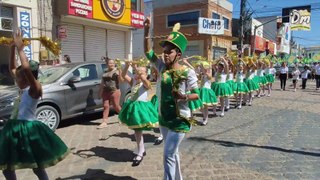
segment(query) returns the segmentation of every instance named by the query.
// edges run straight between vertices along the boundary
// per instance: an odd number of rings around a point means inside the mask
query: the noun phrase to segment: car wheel
[[[60,116],[57,110],[53,107],[48,105],[44,105],[37,108],[36,113],[37,120],[41,121],[42,122],[47,125],[50,129],[55,130],[58,126],[60,122]]]

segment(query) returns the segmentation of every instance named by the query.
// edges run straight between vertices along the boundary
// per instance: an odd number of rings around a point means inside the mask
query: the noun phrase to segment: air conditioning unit
[[[8,18],[0,17],[0,30],[5,31],[13,31],[13,20],[12,18]]]

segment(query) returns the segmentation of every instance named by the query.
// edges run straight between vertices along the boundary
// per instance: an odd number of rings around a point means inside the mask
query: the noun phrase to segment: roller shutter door
[[[71,59],[72,62],[83,62],[84,60],[84,43],[83,30],[83,26],[79,25],[73,25],[67,24],[69,25],[65,25],[67,29],[67,38],[61,41],[61,47],[62,55],[69,55]]]
[[[112,58],[113,59],[117,58],[122,59],[126,58],[126,40],[125,33],[124,31],[108,30],[107,33],[107,51],[108,57]]]
[[[85,60],[89,62],[92,61],[97,61],[101,59],[101,56],[106,56],[107,47],[106,31],[105,29],[90,27],[85,27]]]

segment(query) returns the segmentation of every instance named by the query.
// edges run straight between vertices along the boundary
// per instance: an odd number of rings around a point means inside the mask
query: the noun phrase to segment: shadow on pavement
[[[61,121],[58,128],[62,128],[67,127],[78,124],[87,125],[98,125],[102,122],[90,122],[94,120],[101,119],[102,117],[102,112],[96,112],[98,113],[88,114],[77,116],[73,118],[66,119]],[[116,114],[115,112],[111,111],[110,112],[109,117],[110,117]]]
[[[99,139],[99,140],[104,141],[112,137],[128,138],[132,141],[136,141],[135,140],[134,134],[130,134],[123,132],[119,133],[118,133],[108,136],[109,137]],[[154,143],[154,142],[157,137],[155,135],[149,134],[144,133],[143,136],[145,144],[146,143]]]
[[[75,152],[72,153],[82,158],[99,157],[103,158],[106,160],[116,162],[132,162],[132,160],[134,156],[133,152],[131,150],[125,149],[112,148],[99,146],[96,146],[89,149],[81,150],[79,150]]]
[[[215,144],[216,144],[227,147],[248,147],[259,148],[263,149],[274,150],[289,153],[299,154],[304,155],[311,156],[320,157],[320,153],[303,151],[297,150],[286,149],[278,147],[270,146],[262,146],[250,144],[242,143],[238,143],[230,141],[216,140],[212,139],[208,139],[200,137],[190,137],[189,140],[196,141],[207,141],[212,142]]]
[[[81,175],[77,175],[63,178],[59,177],[60,178],[56,178],[56,180],[66,180],[73,179],[90,180],[94,179],[95,180],[107,180],[105,179],[112,180],[138,180],[129,176],[117,176],[110,174],[105,173],[105,171],[101,169],[87,169],[86,173]]]

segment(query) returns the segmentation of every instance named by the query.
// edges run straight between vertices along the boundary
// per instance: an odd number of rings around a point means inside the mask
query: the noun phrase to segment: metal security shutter
[[[183,53],[183,57],[189,56],[188,57],[195,55],[200,55],[200,49],[199,45],[188,45],[186,48],[185,52]]]
[[[67,30],[67,38],[63,40],[62,39],[61,46],[62,55],[69,55],[71,60],[71,62],[83,62],[84,60],[84,54],[83,52],[84,48],[83,46],[84,42],[83,31],[83,27],[79,25],[72,25],[68,24],[67,26],[66,24]]]
[[[113,58],[111,59],[117,58],[122,59],[126,58],[126,43],[125,32],[121,31],[112,30],[108,30],[107,33],[107,51],[108,57]]]
[[[92,61],[97,61],[101,59],[101,56],[106,56],[107,45],[106,40],[106,31],[105,29],[90,27],[85,27],[85,56],[86,56],[85,60],[89,62]]]

